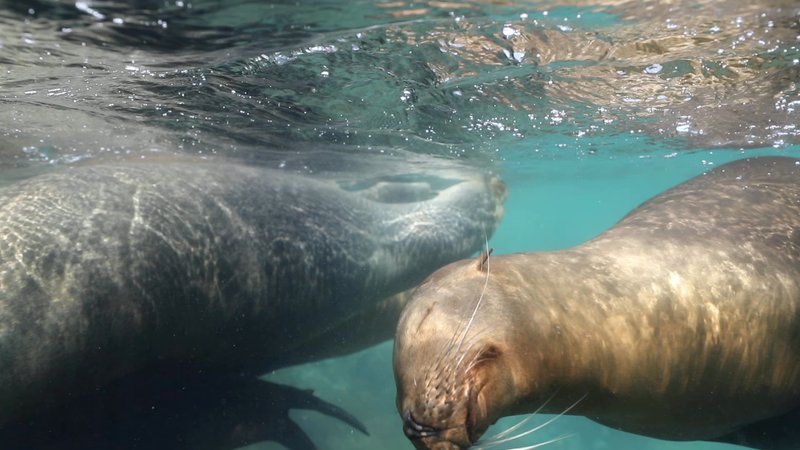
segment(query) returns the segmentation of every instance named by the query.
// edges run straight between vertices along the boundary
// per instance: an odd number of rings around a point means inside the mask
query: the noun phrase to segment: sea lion
[[[210,371],[256,376],[287,363],[281,356],[336,328],[384,298],[414,286],[437,267],[476,251],[502,215],[503,185],[498,179],[452,161],[374,178],[362,173],[362,183],[324,179],[223,160],[180,159],[165,161],[113,161],[67,167],[6,186],[0,190],[0,427],[26,416],[40,414],[153,364],[171,363],[189,374]]]
[[[541,411],[581,415],[620,430],[670,440],[718,440],[769,449],[798,448],[800,440],[787,443],[785,431],[800,409],[800,159],[762,156],[725,164],[648,200],[603,234],[581,245],[561,251],[515,254],[453,263],[435,272],[416,290],[403,312],[397,328],[394,357],[398,407],[406,434],[418,449],[465,449],[475,444],[491,423],[504,416]]]

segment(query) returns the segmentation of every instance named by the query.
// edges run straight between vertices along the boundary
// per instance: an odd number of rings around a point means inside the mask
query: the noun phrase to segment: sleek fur
[[[346,182],[218,160],[207,161],[187,158],[152,162],[109,162],[68,167],[5,186],[0,195],[0,427],[56,410],[123,377],[156,365],[179,367],[180,374],[228,373],[250,379],[276,367],[342,352],[321,337],[337,335],[350,322],[378,309],[379,302],[414,286],[437,267],[479,249],[486,233],[491,233],[501,215],[504,189],[499,180],[455,163],[411,167],[408,173],[372,177],[367,173]],[[358,336],[359,342],[375,342]]]
[[[398,392],[397,403],[407,434],[418,449],[464,449],[470,447],[499,417],[536,411],[578,414],[627,432],[673,440],[717,440],[768,449],[796,449],[800,444],[796,424],[800,402],[800,160],[766,156],[737,161],[712,170],[649,200],[603,234],[581,245],[561,251],[515,254],[454,263],[437,271],[420,286],[402,313],[396,336],[394,363]]]

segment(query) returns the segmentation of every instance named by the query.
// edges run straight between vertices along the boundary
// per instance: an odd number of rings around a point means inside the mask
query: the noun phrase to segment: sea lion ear
[[[482,272],[487,272],[488,268],[488,263],[489,257],[494,250],[490,247],[487,251],[482,252],[478,259],[477,269]]]

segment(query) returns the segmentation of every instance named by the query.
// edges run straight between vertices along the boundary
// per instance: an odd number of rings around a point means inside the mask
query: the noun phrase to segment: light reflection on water
[[[146,1],[131,2],[1,1],[0,19],[0,178],[10,180],[49,166],[91,159],[182,153],[218,154],[281,166],[287,154],[301,161],[307,149],[347,148],[343,160],[375,147],[469,159],[504,170],[510,193],[506,219],[492,242],[498,253],[559,248],[580,242],[606,228],[641,200],[713,165],[744,155],[774,153],[798,155],[800,104],[800,29],[796,2],[709,1],[676,3],[651,1],[489,2],[384,2],[374,1],[278,2]],[[366,438],[321,417],[298,412],[294,415],[323,448],[408,448],[394,407],[389,345],[374,350],[277,374],[274,378],[313,388],[323,397],[344,406],[366,422],[374,437]],[[634,448],[645,449],[720,448],[724,446],[665,443],[623,435],[578,419],[564,419],[540,440],[577,429],[579,435],[548,448]]]
[[[502,159],[504,148],[550,135],[563,137],[643,132],[657,140],[668,139],[678,148],[787,146],[797,142],[798,70],[797,12],[790,2],[767,4],[730,1],[668,5],[634,2],[559,5],[538,2],[510,4],[463,3],[337,2],[304,6],[239,2],[224,6],[211,2],[140,2],[138,8],[113,2],[79,4],[40,2],[6,7],[0,15],[4,83],[0,88],[4,124],[2,161],[32,158],[19,154],[21,148],[55,150],[55,157],[71,153],[83,157],[115,152],[176,151],[258,154],[296,142],[399,146],[414,151]]]

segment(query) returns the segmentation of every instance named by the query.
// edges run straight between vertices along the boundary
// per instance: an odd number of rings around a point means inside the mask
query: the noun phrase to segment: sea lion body
[[[424,191],[413,186],[385,194],[366,188],[342,187],[331,181],[225,161],[179,161],[159,162],[116,162],[69,167],[13,184],[0,190],[0,406],[0,426],[89,392],[124,375],[164,362],[190,367],[187,374],[209,369],[256,375],[286,364],[286,355],[318,335],[328,332],[382,299],[409,288],[437,267],[480,248],[484,230],[491,233],[502,209],[503,187],[495,178],[461,169],[438,173],[449,181]]]
[[[419,449],[461,449],[470,447],[488,427],[500,417],[536,411],[563,412],[580,415],[624,431],[674,440],[718,440],[751,445],[759,420],[778,420],[800,406],[800,161],[788,158],[755,158],[726,164],[649,200],[597,238],[568,250],[492,257],[479,266],[475,261],[458,261],[435,272],[415,292],[401,316],[396,337],[394,361],[399,410],[404,419],[406,433]],[[757,444],[761,448],[797,448],[782,446],[768,436]]]

